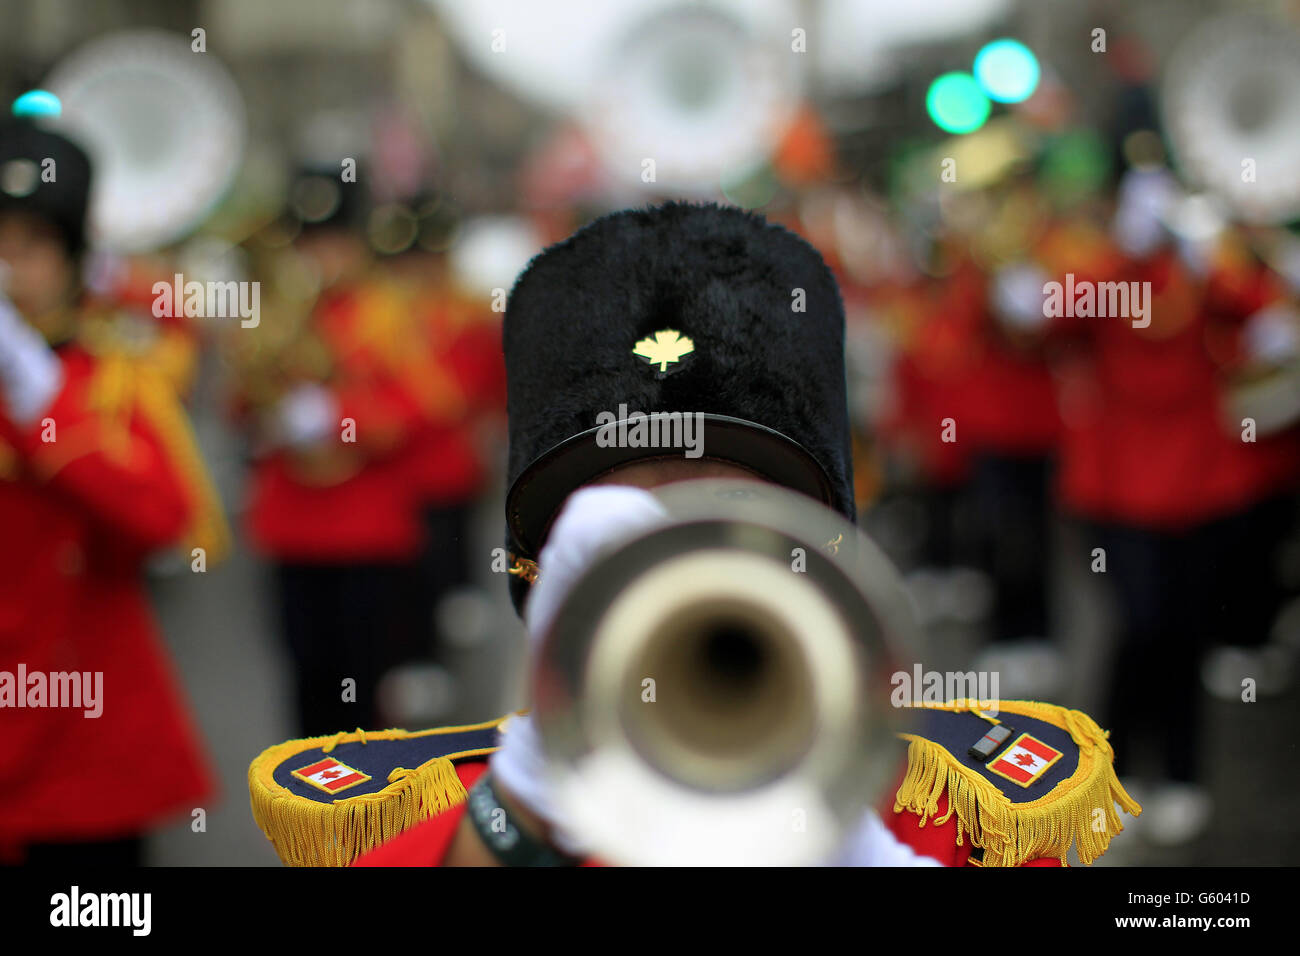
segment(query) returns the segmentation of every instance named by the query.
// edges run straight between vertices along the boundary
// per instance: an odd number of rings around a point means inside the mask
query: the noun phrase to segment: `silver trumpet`
[[[798,865],[825,862],[902,765],[888,689],[898,650],[916,647],[913,612],[897,574],[882,553],[848,521],[809,498],[759,482],[705,480],[668,485],[655,490],[672,521],[604,553],[575,585],[539,646],[533,669],[533,706],[561,806],[580,840],[601,859],[624,865]]]

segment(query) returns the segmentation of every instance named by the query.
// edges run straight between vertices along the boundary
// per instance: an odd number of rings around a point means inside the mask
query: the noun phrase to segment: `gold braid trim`
[[[274,781],[275,770],[294,755],[318,748],[329,754],[340,743],[407,739],[500,726],[510,715],[479,724],[416,732],[397,729],[368,732],[361,731],[293,740],[268,748],[250,763],[248,775],[253,819],[273,845],[281,860],[288,866],[348,866],[360,856],[418,824],[467,800],[467,794],[452,760],[491,754],[496,747],[435,757],[413,769],[397,767],[388,774],[387,785],[377,792],[323,802],[301,797]]]
[[[999,711],[1034,718],[1067,730],[1079,749],[1079,763],[1074,775],[1058,784],[1047,795],[1027,803],[1014,803],[989,781],[961,763],[942,746],[912,733],[898,735],[909,742],[907,773],[895,796],[894,813],[908,811],[919,815],[921,827],[931,819],[942,825],[955,813],[957,818],[957,846],[968,836],[972,846],[984,849],[982,866],[1014,867],[1036,858],[1057,857],[1063,866],[1071,845],[1076,846],[1080,861],[1089,865],[1107,850],[1111,838],[1124,830],[1114,804],[1135,817],[1142,809],[1126,792],[1113,771],[1113,750],[1108,742],[1108,733],[1082,712],[1039,702],[1001,701]],[[953,701],[936,708],[953,711],[968,709],[968,701]],[[948,812],[937,818],[939,798],[948,794]]]
[[[354,346],[373,350],[380,357],[387,368],[415,398],[424,413],[438,422],[452,422],[463,418],[467,408],[465,397],[451,372],[442,361],[431,361],[432,344],[429,330],[423,326],[420,311],[391,284],[371,279],[358,289]]]
[[[529,584],[535,583],[539,573],[538,564],[534,561],[511,554],[512,564],[508,571],[510,575],[519,577]]]
[[[19,461],[16,450],[2,439],[0,439],[0,481],[15,480],[19,474]]]
[[[113,351],[97,354],[97,365],[87,398],[91,407],[106,418],[106,451],[121,458],[129,457],[130,438],[129,422],[132,412],[142,415],[162,444],[171,465],[188,492],[193,511],[181,545],[186,557],[195,548],[203,548],[208,564],[220,563],[231,551],[232,535],[219,496],[209,474],[186,414],[168,379],[149,362]]]

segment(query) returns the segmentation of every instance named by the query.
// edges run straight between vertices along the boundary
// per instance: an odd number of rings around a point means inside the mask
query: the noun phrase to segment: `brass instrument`
[[[602,860],[629,865],[798,865],[825,861],[898,770],[900,754],[892,735],[897,713],[889,704],[889,675],[896,669],[891,648],[915,646],[914,621],[901,583],[885,556],[846,520],[808,498],[764,483],[708,480],[672,484],[655,490],[672,521],[607,553],[577,582],[540,644],[534,668],[533,706],[565,817]]]
[[[1176,206],[1169,227],[1182,241],[1220,243],[1226,219],[1252,227],[1249,243],[1255,256],[1285,276],[1287,270],[1274,260],[1284,224],[1300,216],[1300,60],[1300,33],[1293,22],[1261,15],[1232,13],[1210,20],[1181,40],[1170,60],[1161,85],[1161,112],[1180,170],[1193,187],[1205,191]],[[1300,363],[1294,355],[1282,360],[1257,362],[1226,382],[1224,426],[1235,435],[1252,419],[1260,436],[1274,435],[1300,423]]]
[[[163,248],[193,231],[225,196],[242,164],[246,134],[244,105],[236,83],[214,53],[195,53],[189,36],[154,30],[121,30],[91,40],[58,63],[44,84],[63,104],[58,126],[85,143],[96,164],[96,181],[91,199],[90,228],[93,245],[119,253],[142,252]]]
[[[1160,86],[1161,115],[1182,175],[1195,188],[1204,190],[1225,204],[1237,220],[1252,223],[1283,223],[1300,215],[1300,102],[1294,94],[1300,83],[1300,34],[1290,22],[1251,15],[1230,14],[1203,23],[1180,41],[1171,57]]]
[[[763,167],[795,115],[802,88],[800,56],[790,57],[792,8],[782,2],[760,5],[731,2],[705,5],[657,0],[629,7],[609,39],[606,61],[589,87],[593,92],[579,114],[586,132],[609,177],[618,189],[648,190],[653,193],[707,196],[741,185]],[[650,178],[647,165],[652,159],[655,173]]]
[[[327,383],[337,374],[335,353],[314,326],[312,315],[319,301],[319,283],[290,246],[264,249],[259,246],[255,257],[257,274],[263,275],[263,322],[255,329],[233,329],[224,341],[227,359],[237,379],[240,392],[251,416],[266,430],[272,428],[268,423],[280,400],[299,382]],[[319,447],[288,450],[287,458],[295,477],[306,485],[325,486],[337,484],[356,474],[364,464],[362,453],[353,446],[330,442]]]

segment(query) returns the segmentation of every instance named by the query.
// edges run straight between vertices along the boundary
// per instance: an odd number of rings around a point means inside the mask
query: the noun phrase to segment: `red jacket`
[[[411,463],[423,500],[435,506],[464,502],[478,496],[487,478],[487,469],[476,432],[484,416],[505,414],[505,377],[500,324],[492,318],[478,315],[473,307],[435,290],[428,291],[423,320],[428,345],[423,365],[415,370],[422,384],[425,419],[412,444]]]
[[[964,262],[950,280],[945,306],[960,327],[970,369],[960,382],[949,413],[956,421],[958,442],[969,444],[973,451],[1005,455],[1040,456],[1053,451],[1061,430],[1053,379],[1041,342],[1030,340],[1023,343],[1013,342],[989,307],[989,278],[971,262]]]
[[[0,855],[11,856],[16,846],[41,841],[114,838],[146,830],[165,816],[198,807],[213,791],[208,765],[154,624],[142,584],[141,565],[146,553],[181,537],[193,506],[162,440],[139,413],[111,421],[92,407],[88,392],[98,361],[73,345],[60,350],[66,384],[42,419],[54,423],[54,442],[42,442],[43,423],[21,429],[0,413],[0,528],[5,529],[0,555],[0,672],[102,672],[102,715],[93,719],[77,707],[5,708],[0,714]]]
[[[948,308],[961,299],[962,290],[952,289],[950,295],[940,295],[944,287],[933,286],[928,289],[914,288],[899,289],[881,311],[895,325],[899,345],[890,373],[891,403],[880,425],[880,435],[886,448],[916,465],[927,483],[948,488],[965,480],[969,470],[970,444],[962,440],[961,396],[973,372],[969,346],[969,331],[964,312]],[[946,417],[957,420],[957,441],[943,441],[943,421]]]
[[[1078,334],[1083,345],[1063,367],[1061,401],[1066,424],[1061,456],[1060,491],[1068,509],[1093,519],[1174,531],[1231,513],[1283,487],[1296,476],[1297,448],[1292,436],[1243,443],[1239,428],[1229,422],[1223,404],[1224,371],[1232,365],[1241,321],[1261,303],[1238,297],[1230,307],[1214,293],[1216,278],[1206,283],[1191,276],[1171,251],[1145,261],[1123,263],[1106,280],[1151,283],[1150,327],[1137,329],[1125,318],[1079,318],[1063,323]]]
[[[420,495],[412,476],[412,441],[422,424],[422,409],[398,369],[406,318],[390,314],[399,303],[362,285],[331,293],[317,308],[311,323],[330,353],[333,366],[325,383],[339,405],[340,431],[320,448],[308,451],[274,450],[255,465],[247,522],[251,539],[263,552],[279,560],[332,563],[403,562],[414,558],[423,543],[418,514]],[[343,441],[342,420],[355,421],[355,442]]]
[[[1053,379],[1042,350],[1012,344],[988,308],[988,280],[973,262],[964,258],[949,276],[931,283],[926,295],[909,297],[913,321],[905,333],[891,373],[895,411],[882,425],[886,440],[919,460],[925,477],[934,484],[947,487],[965,480],[972,454],[983,452],[1005,455],[1045,455],[1053,449],[1060,431]],[[953,419],[952,440],[945,441],[944,419]]]

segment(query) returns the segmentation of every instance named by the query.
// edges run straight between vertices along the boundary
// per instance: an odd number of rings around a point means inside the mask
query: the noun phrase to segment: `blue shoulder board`
[[[468,797],[454,766],[459,761],[489,755],[499,748],[499,741],[509,719],[509,715],[485,723],[413,732],[403,730],[357,731],[289,741],[269,748],[252,761],[249,770],[250,801],[254,818],[285,864],[299,866],[344,866],[410,827],[464,801]]]
[[[1086,865],[1104,853],[1112,837],[1123,830],[1115,805],[1134,816],[1142,809],[1124,790],[1114,773],[1112,751],[1105,732],[1085,713],[1049,704],[1023,701],[1000,701],[996,715],[981,711],[975,700],[958,700],[909,709],[909,731],[899,735],[909,742],[907,775],[895,796],[894,813],[910,812],[919,816],[921,827],[930,821],[945,823],[955,814],[958,820],[958,846],[965,839],[983,850],[983,866],[1017,866],[1035,858],[1058,857],[1063,864],[1072,845]],[[946,793],[948,809],[938,817],[938,801]]]

